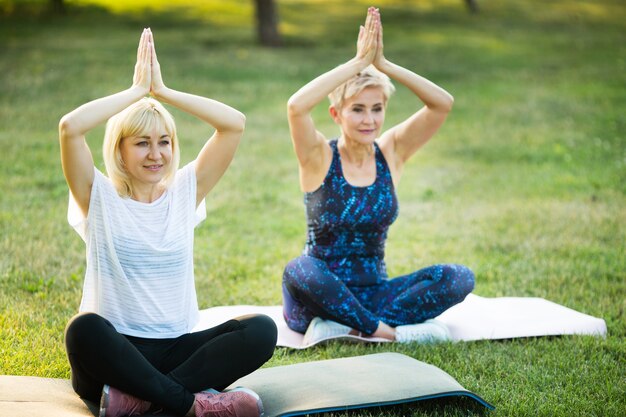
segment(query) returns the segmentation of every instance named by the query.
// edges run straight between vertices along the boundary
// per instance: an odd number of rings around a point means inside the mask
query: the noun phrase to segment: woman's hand
[[[371,64],[376,56],[377,48],[379,21],[379,17],[378,8],[370,7],[366,18],[365,25],[360,27],[357,43],[357,48],[356,59],[363,61],[367,65]]]
[[[151,61],[152,49],[150,40],[151,34],[148,29],[144,29],[140,39],[137,51],[137,61],[134,69],[133,82],[131,87],[117,93],[104,97],[96,99],[84,104],[62,117],[59,126],[59,134],[61,149],[61,156],[63,171],[72,194],[84,216],[87,216],[94,177],[94,165],[92,156],[85,137],[86,133],[109,119],[113,116],[150,93],[152,82],[152,68]]]
[[[387,62],[384,56],[383,51],[383,30],[379,12],[377,8],[374,18],[375,16],[377,29],[376,49],[376,53],[372,62],[375,67],[383,72],[383,68]]]
[[[151,77],[150,94],[156,98],[158,98],[164,89],[166,88],[163,82],[161,72],[160,65],[158,61],[155,46],[153,35],[150,29],[147,29],[149,37],[150,52],[151,62]]]
[[[150,91],[151,85],[151,60],[150,33],[148,29],[145,28],[141,36],[137,52],[137,61],[135,66],[132,87],[142,89],[146,94]]]

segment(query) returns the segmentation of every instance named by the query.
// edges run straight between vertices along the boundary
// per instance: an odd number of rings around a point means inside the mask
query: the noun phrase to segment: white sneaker
[[[416,324],[398,326],[395,328],[396,332],[396,341],[402,343],[416,342],[423,343],[432,343],[446,341],[451,339],[450,333],[447,327],[440,321],[433,319],[429,319],[422,323]]]
[[[348,335],[352,329],[345,325],[329,320],[325,320],[315,316],[309,325],[304,335],[303,342],[303,346],[308,346],[333,337]]]

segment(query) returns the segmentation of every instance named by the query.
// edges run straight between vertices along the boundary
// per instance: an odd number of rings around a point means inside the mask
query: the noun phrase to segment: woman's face
[[[120,150],[123,163],[126,171],[135,185],[156,185],[163,179],[167,172],[172,159],[172,140],[167,132],[161,129],[153,128],[143,135],[127,137],[122,139],[120,145]]]
[[[341,109],[334,112],[333,117],[341,127],[344,137],[351,139],[363,144],[373,143],[378,136],[384,122],[385,114],[385,101],[382,88],[378,87],[367,87],[358,94],[345,100]]]

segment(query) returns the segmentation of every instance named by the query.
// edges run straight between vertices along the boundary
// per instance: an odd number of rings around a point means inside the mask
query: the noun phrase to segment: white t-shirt
[[[196,181],[194,164],[190,163],[178,171],[169,189],[158,199],[150,204],[120,197],[111,181],[96,169],[92,188],[88,216],[84,217],[71,194],[68,210],[68,221],[86,243],[87,266],[80,310],[94,312],[111,321],[117,331],[125,335],[148,338],[174,338],[191,331],[198,319],[198,309],[193,270],[194,227],[206,218],[205,200],[196,208]]]

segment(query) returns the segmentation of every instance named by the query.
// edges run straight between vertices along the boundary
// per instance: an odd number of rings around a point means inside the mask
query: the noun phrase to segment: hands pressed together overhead
[[[383,32],[379,9],[370,6],[364,26],[360,26],[357,44],[357,51],[356,58],[364,61],[367,65],[372,64],[378,68],[384,64],[385,60],[383,53]]]
[[[140,39],[137,54],[137,61],[135,67],[133,79],[133,86],[145,90],[145,94],[150,94],[155,97],[158,97],[161,90],[165,88],[161,74],[160,66],[158,61],[154,44],[154,39],[151,30],[148,28],[143,31]]]

